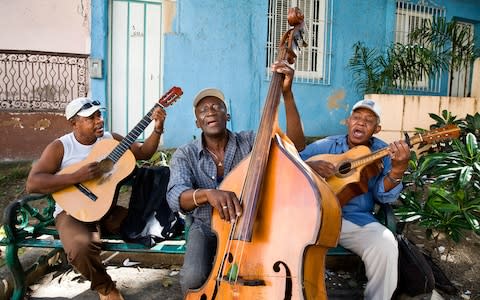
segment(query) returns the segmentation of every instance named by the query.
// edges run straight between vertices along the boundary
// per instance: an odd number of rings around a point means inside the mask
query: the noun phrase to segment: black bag
[[[398,276],[398,280],[397,293],[404,293],[412,297],[418,295],[432,292],[435,286],[435,279],[430,265],[421,251],[410,241],[402,234],[397,234],[397,238],[399,251]]]
[[[447,294],[451,295],[455,295],[458,293],[458,289],[455,286],[448,278],[444,272],[442,270],[434,261],[431,256],[425,253],[423,253],[424,256],[427,261],[430,265],[435,279],[435,285],[436,289],[440,290]]]
[[[169,179],[170,172],[168,167],[161,167],[139,168],[136,170],[129,204],[128,214],[122,225],[121,232],[124,240],[140,243],[150,247],[154,246],[158,242],[176,237],[182,234],[184,229],[184,220],[176,213],[172,212],[166,200],[166,191]]]

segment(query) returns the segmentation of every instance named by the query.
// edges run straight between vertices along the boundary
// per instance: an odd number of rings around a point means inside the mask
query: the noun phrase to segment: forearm
[[[287,121],[287,135],[294,144],[297,150],[298,151],[302,151],[306,146],[304,133],[303,128],[300,117],[294,98],[292,91],[283,93],[285,109]]]
[[[26,183],[26,191],[29,193],[33,193],[50,194],[70,186],[79,182],[74,174],[62,174],[60,175],[43,173],[45,174],[37,174],[29,176]]]
[[[195,208],[203,205],[206,203],[208,203],[208,199],[207,195],[208,189],[191,189],[183,192],[180,196],[180,206],[183,211],[191,211],[195,209]]]
[[[153,154],[157,151],[160,139],[161,133],[159,132],[153,131],[149,137],[142,143],[137,143],[136,145],[132,145],[132,151],[135,156],[136,160],[146,160],[151,158]]]

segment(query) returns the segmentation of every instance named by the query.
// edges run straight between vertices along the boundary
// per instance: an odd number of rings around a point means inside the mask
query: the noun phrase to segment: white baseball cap
[[[90,98],[85,97],[81,97],[73,100],[66,106],[65,110],[65,114],[67,121],[77,115],[84,117],[89,117],[94,113],[101,108],[99,100],[93,100]]]
[[[353,107],[352,106],[351,114],[356,110],[360,108],[363,108],[368,109],[374,113],[377,117],[379,121],[380,120],[381,110],[380,106],[376,102],[371,99],[364,99],[355,103]]]
[[[193,103],[193,108],[195,112],[195,109],[198,104],[203,98],[211,96],[215,97],[219,99],[227,106],[225,100],[224,95],[219,89],[213,88],[208,88],[201,90],[195,97]]]

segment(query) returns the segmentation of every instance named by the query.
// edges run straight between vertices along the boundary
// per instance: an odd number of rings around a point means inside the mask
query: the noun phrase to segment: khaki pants
[[[391,231],[381,224],[377,222],[373,222],[363,226],[357,225],[343,218],[339,244],[360,256],[364,263],[368,280],[364,293],[365,300],[383,300],[390,299],[397,286],[398,264],[398,246],[396,238]]]
[[[82,222],[70,216],[64,211],[57,216],[55,221],[57,229],[67,257],[70,264],[87,279],[91,282],[91,289],[97,291],[102,294],[107,294],[115,285],[110,276],[108,275],[100,257],[101,247],[101,242],[100,240],[101,232],[118,233],[120,228],[121,223],[127,215],[127,209],[119,206],[114,206],[101,221],[88,223]]]

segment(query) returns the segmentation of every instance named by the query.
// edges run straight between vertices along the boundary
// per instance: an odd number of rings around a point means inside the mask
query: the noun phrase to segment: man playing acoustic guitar
[[[342,225],[339,244],[360,256],[364,263],[368,280],[364,293],[366,299],[390,299],[397,286],[397,275],[398,253],[397,242],[391,231],[377,221],[372,214],[375,202],[390,203],[397,199],[402,189],[401,179],[408,166],[410,154],[409,146],[403,141],[397,141],[388,145],[381,140],[372,136],[381,130],[379,105],[372,100],[360,100],[353,106],[351,114],[346,121],[348,131],[346,135],[331,136],[317,141],[309,145],[300,154],[304,160],[319,154],[342,154],[359,145],[367,146],[372,152],[389,146],[390,155],[382,158],[383,168],[380,167],[379,173],[368,179],[368,189],[365,193],[355,196],[342,207]],[[316,172],[325,178],[332,176],[338,171],[332,163],[322,160],[306,161]]]
[[[98,142],[105,139],[113,139],[120,141],[124,138],[116,133],[104,132],[104,122],[100,110],[100,105],[98,101],[87,98],[76,98],[66,106],[65,114],[72,127],[72,132],[65,135],[47,145],[40,158],[33,166],[27,179],[26,188],[29,193],[41,193],[48,194],[53,193],[73,185],[97,178],[102,175],[102,171],[98,162],[91,162],[86,164],[72,173],[58,174],[59,171],[70,165],[80,162],[86,158]],[[116,234],[119,230],[121,221],[126,217],[126,209],[115,205],[99,222],[82,222],[72,217],[57,204],[54,214],[56,226],[69,261],[84,277],[91,281],[91,288],[99,293],[100,299],[124,299],[107,273],[100,257],[100,230]],[[163,129],[166,113],[163,108],[158,107],[153,110],[151,117],[155,122],[155,126],[151,135],[143,143],[133,142],[130,148],[136,159],[148,159],[156,152]]]

